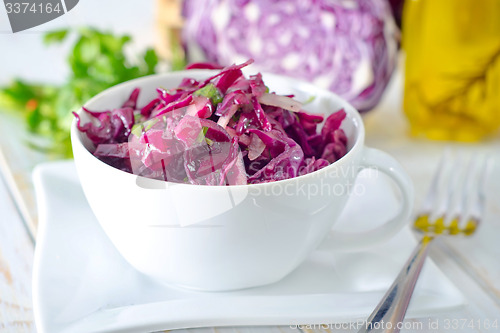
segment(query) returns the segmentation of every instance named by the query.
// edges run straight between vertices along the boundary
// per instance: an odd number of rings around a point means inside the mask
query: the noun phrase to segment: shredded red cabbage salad
[[[260,73],[246,78],[240,69],[253,61],[249,60],[245,63],[224,68],[210,78],[198,81],[186,77],[176,89],[157,88],[157,97],[140,107],[136,104],[140,91],[137,87],[120,108],[104,111],[93,111],[83,108],[92,120],[83,124],[78,114],[74,113],[79,131],[85,133],[95,146],[94,155],[107,164],[133,174],[172,182],[202,185],[239,185],[278,181],[299,176],[324,168],[344,156],[347,151],[347,138],[340,126],[347,113],[342,109],[330,115],[325,121],[321,114],[311,114],[302,110],[302,104],[289,96],[284,96],[269,92],[263,81]],[[192,68],[213,67],[209,64],[194,64]],[[318,125],[324,122],[323,127],[318,131]]]

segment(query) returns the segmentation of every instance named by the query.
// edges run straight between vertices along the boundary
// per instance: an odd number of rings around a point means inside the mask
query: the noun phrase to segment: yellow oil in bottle
[[[403,48],[406,54],[404,111],[409,121],[412,134],[439,140],[477,141],[497,132],[500,127],[500,0],[406,0],[403,17]]]

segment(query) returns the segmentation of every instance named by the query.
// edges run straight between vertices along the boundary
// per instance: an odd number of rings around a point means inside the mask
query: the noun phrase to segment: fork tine
[[[470,163],[465,171],[463,167],[453,171],[448,170],[449,176],[447,180],[447,196],[444,204],[441,208],[441,211],[444,216],[442,220],[441,231],[447,230],[451,234],[458,234],[460,231],[459,227],[461,216],[463,216],[464,208],[463,200],[464,196],[462,195],[465,191],[466,182],[463,181],[470,170]],[[462,165],[465,157],[460,153],[454,160],[452,166],[458,165]]]
[[[463,222],[465,225],[463,229],[464,234],[471,235],[475,230],[482,219],[484,214],[485,200],[485,191],[487,175],[489,172],[490,160],[486,155],[481,159],[477,159],[470,164],[475,163],[475,168],[468,173],[468,176],[474,175],[468,178],[469,186],[463,194],[464,196],[464,203],[468,196],[470,196],[470,200],[468,212],[464,217],[464,221]]]
[[[446,149],[442,155],[437,167],[425,198],[424,199],[421,208],[420,213],[416,220],[415,224],[417,227],[420,223],[422,226],[428,223],[429,216],[431,213],[438,196],[438,192],[440,180],[444,171],[444,167],[448,156],[450,153],[449,149]]]
[[[435,172],[427,194],[422,206],[422,211],[427,214],[430,214],[437,199],[440,181],[443,176],[444,171],[446,162],[448,159],[450,154],[450,150],[446,149],[443,153],[437,168]]]

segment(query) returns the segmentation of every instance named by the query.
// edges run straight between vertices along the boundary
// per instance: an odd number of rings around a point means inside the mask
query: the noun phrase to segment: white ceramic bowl
[[[364,127],[359,113],[346,102],[334,94],[298,80],[267,74],[263,74],[264,81],[272,91],[282,94],[294,94],[298,100],[304,101],[315,95],[314,101],[304,107],[307,111],[328,114],[343,108],[347,114],[342,126],[348,137],[348,153],[338,161],[325,168],[310,174],[278,182],[238,186],[207,186],[171,183],[139,177],[116,169],[95,158],[90,152],[93,148],[86,135],[79,132],[74,121],[71,132],[74,157],[81,183],[88,201],[102,227],[112,242],[128,262],[141,272],[163,282],[200,290],[214,291],[238,289],[268,284],[280,280],[294,269],[330,234],[325,245],[342,249],[371,245],[389,238],[402,227],[410,213],[413,193],[410,180],[397,162],[386,154],[364,146]],[[366,167],[374,167],[388,174],[400,188],[402,195],[402,209],[398,215],[379,228],[354,234],[345,234],[331,229],[344,207],[359,171]],[[136,86],[142,88],[138,105],[143,105],[155,96],[157,87],[176,87],[184,77],[205,78],[214,72],[194,70],[150,76],[130,81],[106,90],[84,105],[92,110],[105,110],[120,106]],[[80,109],[83,121],[89,120]]]

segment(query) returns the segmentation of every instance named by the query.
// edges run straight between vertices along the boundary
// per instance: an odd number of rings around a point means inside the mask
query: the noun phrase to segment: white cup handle
[[[356,232],[347,232],[332,230],[320,246],[321,250],[357,250],[377,244],[389,239],[403,227],[408,221],[412,209],[414,196],[413,183],[401,165],[395,159],[385,152],[375,149],[365,147],[360,165],[360,170],[368,168],[374,168],[388,175],[398,186],[402,195],[402,203],[401,208],[397,215],[387,221],[383,224],[373,229]]]

